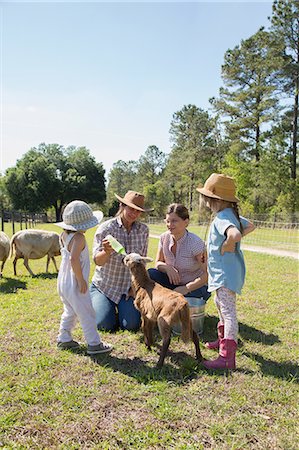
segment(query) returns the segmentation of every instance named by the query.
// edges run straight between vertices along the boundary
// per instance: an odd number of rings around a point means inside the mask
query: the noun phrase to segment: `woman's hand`
[[[173,266],[167,265],[166,266],[166,273],[168,277],[171,284],[178,285],[180,282],[180,276],[178,271]]]
[[[105,264],[109,259],[112,252],[114,252],[114,251],[110,243],[107,239],[104,238],[102,241],[102,250],[99,251],[94,257],[94,261],[96,265],[100,266],[104,266]]]
[[[104,238],[102,242],[103,247],[103,251],[104,250],[106,254],[110,256],[113,251],[114,251],[109,241],[105,238]]]
[[[173,290],[184,295],[188,294],[189,292],[186,286],[184,285],[182,285],[177,287]]]

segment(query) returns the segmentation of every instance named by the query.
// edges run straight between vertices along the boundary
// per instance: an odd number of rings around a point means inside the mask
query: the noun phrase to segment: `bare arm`
[[[247,227],[243,230],[243,232],[242,236],[245,236],[255,230],[255,227],[253,223],[252,222],[248,222],[248,223]]]
[[[95,255],[94,260],[95,264],[99,266],[103,266],[109,259],[112,252],[114,251],[110,244],[108,240],[104,239],[103,239],[102,243],[103,245],[103,249],[101,250]]]
[[[180,277],[178,271],[173,266],[169,265],[166,264],[164,254],[162,248],[159,248],[157,252],[156,261],[155,265],[156,269],[167,274],[168,277],[171,284],[178,285],[180,282]]]
[[[255,228],[254,224],[250,222],[248,222],[248,223],[242,234],[241,233],[237,228],[233,226],[229,227],[226,231],[226,239],[223,243],[221,248],[221,252],[222,256],[225,252],[234,252],[235,250],[235,243],[240,241],[243,236],[245,236],[254,230]]]
[[[203,271],[203,272],[200,277],[198,277],[192,281],[187,283],[185,286],[180,286],[175,289],[177,291],[183,294],[184,295],[207,284],[208,280],[207,265],[207,259],[206,252],[196,255],[197,262],[198,261],[199,262]]]
[[[222,256],[225,252],[234,252],[235,250],[235,244],[241,240],[242,236],[241,232],[239,231],[237,227],[233,226],[229,226],[231,227],[228,227],[225,233],[226,235],[226,239],[223,243],[221,248],[221,252]]]
[[[88,287],[87,282],[83,277],[82,270],[80,262],[80,255],[86,244],[85,238],[83,234],[76,232],[71,242],[70,249],[70,255],[71,265],[77,281],[80,293],[86,293]]]

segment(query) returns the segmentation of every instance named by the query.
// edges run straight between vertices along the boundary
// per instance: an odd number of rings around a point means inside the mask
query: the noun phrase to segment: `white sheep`
[[[58,273],[58,270],[54,256],[60,255],[59,233],[42,230],[29,229],[27,230],[22,230],[14,234],[10,243],[10,256],[12,256],[15,248],[15,257],[13,262],[14,270],[14,275],[17,275],[16,270],[16,266],[18,258],[24,258],[24,264],[31,276],[35,276],[34,275],[28,264],[28,259],[39,259],[47,255],[46,272],[48,272],[50,258],[53,262],[56,270]]]
[[[181,322],[182,326],[181,338],[186,343],[191,337],[195,346],[197,360],[202,361],[202,356],[200,350],[198,337],[192,326],[188,303],[182,294],[168,289],[151,280],[148,274],[144,263],[153,260],[151,258],[143,257],[135,253],[131,253],[124,258],[124,264],[130,269],[132,281],[132,286],[135,293],[134,305],[141,312],[142,326],[146,346],[150,349],[153,341],[152,335],[153,327],[157,323],[163,342],[157,367],[162,367],[170,343],[171,335],[171,329],[174,324]]]
[[[4,232],[0,231],[0,261],[2,261],[2,263],[0,273],[0,278],[2,277],[3,269],[6,261],[9,255],[10,247],[10,242],[9,238]]]

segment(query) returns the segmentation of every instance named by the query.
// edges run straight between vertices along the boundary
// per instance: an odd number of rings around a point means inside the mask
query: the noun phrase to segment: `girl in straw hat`
[[[90,270],[90,266],[89,253],[84,234],[87,229],[94,227],[102,220],[103,216],[101,211],[93,212],[89,205],[82,201],[76,200],[68,204],[65,208],[63,214],[63,222],[55,224],[65,229],[60,237],[62,259],[58,276],[58,292],[63,303],[64,309],[61,319],[57,346],[61,349],[75,349],[79,347],[78,342],[74,341],[72,337],[72,331],[78,318],[82,327],[85,339],[87,343],[87,353],[91,355],[110,352],[113,346],[102,341],[97,330],[95,316],[88,287],[88,282]]]
[[[118,328],[130,330],[137,330],[140,325],[140,314],[134,306],[131,290],[131,278],[129,270],[123,263],[123,256],[115,251],[107,238],[110,234],[123,246],[124,252],[129,253],[133,252],[138,253],[143,256],[147,256],[149,230],[147,226],[139,221],[141,213],[151,211],[151,209],[145,209],[144,204],[145,199],[142,194],[134,191],[128,191],[123,198],[115,194],[120,203],[119,209],[115,217],[103,223],[98,227],[94,239],[93,255],[96,265],[96,269],[92,280],[92,284],[90,289],[92,301],[96,314],[96,320],[99,329],[103,329],[108,331],[112,331]]]
[[[237,203],[239,201],[235,194],[235,184],[232,178],[222,174],[213,173],[206,181],[203,188],[196,189],[200,192],[202,202],[216,215],[211,225],[208,240],[208,291],[216,291],[215,301],[219,314],[218,337],[216,341],[207,343],[206,347],[212,349],[219,349],[219,355],[216,360],[203,362],[205,367],[211,369],[235,369],[235,357],[237,345],[238,324],[236,314],[236,293],[240,294],[245,279],[245,265],[240,243],[242,237],[254,230],[254,225],[246,219],[239,216]]]

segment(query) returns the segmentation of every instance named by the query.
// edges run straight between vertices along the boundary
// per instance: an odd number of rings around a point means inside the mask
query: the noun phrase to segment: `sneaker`
[[[104,342],[100,342],[100,344],[96,345],[88,345],[87,350],[87,354],[92,355],[104,353],[109,353],[112,351],[113,347],[112,345]]]
[[[57,344],[57,348],[65,350],[66,349],[78,349],[80,346],[81,345],[77,342],[73,340],[66,342],[58,342]]]

